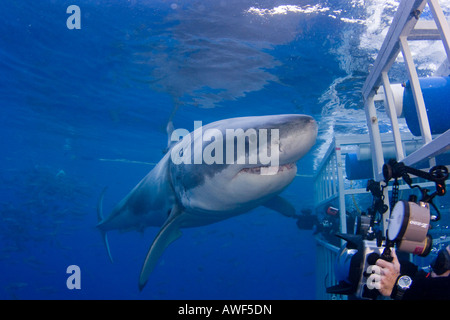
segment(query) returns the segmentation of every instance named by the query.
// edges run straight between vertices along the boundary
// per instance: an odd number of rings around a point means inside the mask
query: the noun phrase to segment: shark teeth
[[[277,174],[286,170],[289,170],[295,167],[295,164],[291,163],[280,166],[265,166],[246,168],[244,168],[239,172],[244,173],[256,174],[265,175],[273,175]]]

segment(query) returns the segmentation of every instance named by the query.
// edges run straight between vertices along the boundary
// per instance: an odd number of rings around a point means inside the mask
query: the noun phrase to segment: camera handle
[[[393,245],[393,244],[387,237],[386,239],[386,246],[383,251],[383,252],[380,258],[389,262],[392,262],[393,260],[393,258],[391,254],[391,248]]]
[[[375,265],[377,260],[380,259],[390,262],[394,261],[393,260],[393,258],[391,254],[391,247],[394,245],[392,244],[386,243],[386,245],[381,255],[377,253],[373,252],[367,256],[367,263],[370,265]]]

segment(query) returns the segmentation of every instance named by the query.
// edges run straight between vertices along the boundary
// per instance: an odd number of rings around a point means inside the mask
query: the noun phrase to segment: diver
[[[379,292],[384,296],[397,300],[450,300],[450,244],[445,248],[439,250],[437,257],[431,262],[431,272],[427,273],[422,270],[418,270],[417,266],[408,261],[400,263],[394,250],[391,249],[392,263],[382,259],[378,259],[376,263],[381,269],[381,275]]]
[[[339,230],[340,226],[339,213],[339,209],[329,206],[317,217],[317,220],[313,228],[313,235],[321,234],[319,235],[325,239],[325,240],[334,245],[339,246],[340,241],[335,235]]]

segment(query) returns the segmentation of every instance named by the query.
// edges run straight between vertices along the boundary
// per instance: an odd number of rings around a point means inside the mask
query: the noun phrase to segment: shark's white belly
[[[230,183],[229,177],[223,176],[215,176],[206,178],[203,184],[183,192],[179,196],[180,202],[187,211],[203,213],[207,215],[215,216],[219,220],[225,219],[238,214],[243,213],[260,205],[270,198],[280,193],[285,187],[291,183],[295,176],[297,167],[293,167],[289,170],[285,170],[278,173],[276,179],[270,175],[251,174],[242,172],[231,178],[234,182]],[[268,197],[263,198],[255,196],[261,193],[261,187],[264,187],[264,193]],[[220,178],[227,179],[227,183],[221,183]],[[248,199],[256,199],[251,201]]]

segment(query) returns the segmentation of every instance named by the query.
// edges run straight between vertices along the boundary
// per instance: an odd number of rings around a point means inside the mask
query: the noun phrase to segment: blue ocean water
[[[300,162],[298,176],[282,194],[299,210],[313,207],[312,175],[326,144],[335,133],[366,133],[360,90],[398,1],[288,1],[218,0],[210,1],[179,0],[118,1],[108,0],[34,1],[5,1],[0,12],[0,137],[1,141],[0,174],[0,299],[315,299],[315,245],[312,231],[298,229],[295,221],[264,208],[212,225],[184,230],[183,236],[167,249],[142,292],[138,291],[137,281],[143,260],[158,228],[148,228],[144,234],[110,232],[110,242],[114,264],[109,262],[101,237],[95,227],[97,202],[103,187],[108,186],[103,210],[108,213],[160,159],[167,144],[166,123],[172,117],[175,126],[192,130],[194,121],[210,122],[231,117],[291,113],[304,113],[314,116],[320,125],[317,146]],[[75,264],[81,269],[81,290],[68,290],[66,268]],[[81,9],[81,29],[69,29],[66,23],[71,14],[65,11],[72,4]],[[435,70],[443,56],[435,54],[432,61],[424,59],[419,73],[427,74]],[[394,77],[403,78],[400,70]]]

